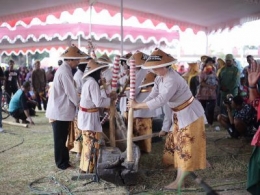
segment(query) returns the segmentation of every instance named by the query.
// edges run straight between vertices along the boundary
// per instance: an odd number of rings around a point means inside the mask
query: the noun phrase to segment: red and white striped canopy
[[[7,28],[1,28],[0,33],[0,49],[3,53],[10,54],[10,52],[16,53],[24,53],[38,51],[47,51],[53,48],[63,48],[73,43],[77,45],[77,40],[80,39],[80,45],[84,47],[88,45],[87,41],[90,37],[89,24],[78,23],[76,24],[60,24],[38,25],[34,25],[28,28],[21,26],[17,26],[15,30],[11,30]],[[152,45],[157,45],[162,43],[167,45],[171,45],[175,41],[179,39],[179,32],[177,31],[156,30],[152,29],[125,26],[124,29],[124,35],[123,39],[124,43],[124,48],[126,51],[130,51],[146,47]],[[92,24],[91,28],[92,32],[93,44],[101,51],[105,49],[109,51],[115,50],[119,50],[121,38],[119,26],[110,26],[106,25]]]
[[[187,28],[192,28],[196,32],[201,30],[206,31],[212,31],[238,25],[248,21],[256,20],[260,18],[260,0],[219,0],[215,1],[201,0],[152,0],[133,0],[129,1],[123,1],[124,14],[124,18],[136,17],[140,23],[142,23],[147,20],[151,20],[155,26],[160,23],[165,23],[169,29],[175,25],[179,26],[181,30],[185,30]],[[34,18],[39,18],[43,23],[50,14],[58,18],[64,10],[72,14],[76,8],[81,8],[85,10],[89,9],[89,2],[93,2],[94,9],[98,12],[106,9],[110,14],[112,16],[120,12],[120,0],[54,0],[37,0],[37,4],[35,0],[9,0],[1,4],[0,9],[0,24],[6,24],[12,27],[16,26],[21,20],[25,25],[29,25]]]
[[[23,52],[28,49],[35,50],[50,48],[60,48],[68,45],[80,35],[82,40],[82,45],[85,46],[84,40],[88,38],[88,24],[70,24],[39,26],[32,25],[33,20],[36,18],[45,24],[49,15],[60,18],[64,11],[74,15],[75,9],[79,8],[85,11],[89,9],[89,2],[93,3],[94,10],[99,13],[105,10],[113,17],[120,12],[120,0],[54,0],[36,0],[19,0],[9,0],[0,5],[0,25],[3,27],[0,32],[1,50],[7,53],[12,50]],[[219,29],[230,28],[248,21],[260,19],[260,0],[220,0],[216,1],[200,0],[195,0],[191,1],[187,0],[141,0],[133,0],[129,1],[123,1],[123,16],[125,20],[135,17],[141,25],[148,20],[152,23],[151,29],[162,23],[170,30],[176,25],[183,31],[188,28],[192,28],[195,33],[199,31],[211,32]],[[141,28],[124,27],[124,49],[127,51],[151,46],[151,44],[170,43],[179,36],[173,31],[154,30]],[[108,50],[120,49],[120,27],[116,26],[96,25],[93,24],[92,29],[94,39],[99,41],[95,43],[98,49],[105,48]],[[6,27],[15,31],[13,31],[3,28]]]

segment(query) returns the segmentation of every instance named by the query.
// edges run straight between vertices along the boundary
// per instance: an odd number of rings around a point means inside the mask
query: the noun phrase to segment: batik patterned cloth
[[[74,122],[72,122],[74,121],[70,122],[69,127],[69,131],[67,139],[66,146],[68,149],[69,150],[71,150],[74,146],[74,142],[76,138],[75,139],[75,135]]]
[[[152,134],[152,119],[150,118],[135,118],[134,120],[133,127],[133,131],[134,137],[137,136]],[[136,142],[139,147],[141,151],[148,153],[150,153],[152,149],[152,138],[151,138]]]
[[[93,173],[95,166],[95,160],[98,155],[99,144],[96,141],[93,145],[93,139],[94,137],[97,141],[99,139],[100,135],[100,133],[92,131],[83,131],[83,135],[82,133],[83,139],[83,147],[81,155],[80,165],[80,169],[89,173]],[[95,154],[91,154],[91,147],[94,146],[96,150],[96,152]],[[93,151],[93,148],[92,149]]]
[[[78,153],[81,153],[82,148],[82,144],[80,140],[76,141],[76,140],[82,133],[82,132],[79,128],[78,130],[77,124],[77,120],[75,119],[73,123],[74,131],[75,138],[73,142],[73,147],[70,151]]]
[[[172,131],[168,133],[166,140],[164,152],[163,157],[163,163],[167,165],[174,165],[174,167],[179,168],[184,171],[192,171],[200,169],[206,169],[206,144],[205,127],[203,121],[205,117],[201,117],[189,125],[183,128],[179,129],[178,122],[177,114],[173,114],[173,119],[174,123]]]

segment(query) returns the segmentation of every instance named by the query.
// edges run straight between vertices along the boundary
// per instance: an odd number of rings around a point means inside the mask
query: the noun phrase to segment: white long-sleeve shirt
[[[171,129],[172,125],[172,112],[173,112],[171,108],[167,105],[169,104],[165,104],[162,108],[163,110],[164,116],[161,130],[167,132],[173,130]]]
[[[97,82],[91,77],[87,77],[86,80],[83,85],[81,94],[80,107],[86,108],[88,109],[90,108],[107,107],[110,105],[110,98],[105,98],[101,96],[100,88]],[[78,128],[81,130],[89,130],[97,132],[102,132],[102,127],[100,121],[100,117],[99,112],[85,112],[80,109],[79,108],[78,117]]]
[[[79,68],[75,74],[74,74],[73,78],[76,83],[76,87],[78,94],[81,94],[82,87],[83,83],[82,76],[83,78],[83,73]]]
[[[152,110],[160,107],[167,103],[170,108],[174,108],[182,104],[189,99],[192,95],[191,91],[190,91],[189,87],[185,81],[176,71],[169,69],[168,74],[163,77],[158,75],[155,79],[154,86],[151,92],[147,98],[142,102],[145,102],[150,110]],[[187,126],[203,115],[205,120],[204,110],[199,101],[194,99],[192,103],[188,106],[182,110],[177,112],[172,112],[177,114],[179,128],[183,128]]]
[[[47,106],[46,115],[46,117],[53,120],[68,121],[73,121],[75,117],[76,111],[76,106],[77,106],[79,102],[79,98],[77,93],[72,74],[71,67],[64,60],[64,62],[58,69],[55,74],[54,80],[51,88]]]

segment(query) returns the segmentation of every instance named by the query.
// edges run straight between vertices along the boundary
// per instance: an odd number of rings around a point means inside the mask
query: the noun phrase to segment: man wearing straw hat
[[[135,99],[139,102],[143,101],[150,93],[153,85],[154,80],[156,76],[154,73],[150,72],[146,71],[148,70],[141,69],[141,67],[149,57],[148,55],[143,53],[139,51],[136,51],[131,57],[128,61],[129,63],[127,64],[130,64],[130,60],[135,60],[136,70],[137,68],[136,76]],[[134,116],[133,132],[134,136],[139,136],[143,135],[152,134],[152,119],[154,116],[155,118],[158,111],[157,110],[138,110],[134,111]],[[151,138],[144,140],[138,142],[137,144],[142,152],[149,153],[150,153],[152,149]],[[159,115],[162,113],[158,114]]]
[[[154,86],[149,96],[144,101],[139,103],[134,100],[129,101],[128,107],[136,109],[148,109],[152,110],[160,107],[167,103],[173,111],[173,122],[174,124],[172,130],[168,134],[166,140],[166,145],[163,158],[164,162],[173,164],[178,170],[176,180],[163,188],[166,190],[171,190],[179,188],[181,186],[184,179],[190,171],[193,171],[206,168],[206,150],[205,127],[205,120],[204,110],[199,101],[194,98],[185,80],[176,72],[171,68],[169,68],[176,60],[168,54],[157,48],[156,48],[142,67],[145,69],[151,69],[157,76],[154,82]]]
[[[78,117],[78,127],[82,132],[83,142],[83,146],[81,154],[80,167],[81,172],[85,172],[92,173],[95,167],[95,161],[92,161],[97,157],[97,153],[94,154],[90,152],[98,149],[98,143],[99,135],[102,131],[102,127],[100,121],[99,107],[109,107],[111,99],[115,100],[117,97],[116,93],[110,94],[110,98],[102,96],[100,91],[99,82],[101,75],[101,70],[108,67],[110,65],[100,64],[96,63],[93,59],[88,62],[88,65],[83,75],[84,84],[83,84],[80,103]]]
[[[54,153],[56,166],[60,169],[64,170],[71,167],[69,163],[69,152],[66,146],[66,142],[68,135],[69,131],[69,127],[71,123],[74,119],[76,114],[76,108],[79,102],[79,98],[75,87],[73,78],[72,73],[72,69],[77,67],[79,63],[80,59],[88,57],[87,55],[79,50],[76,46],[70,46],[61,56],[64,60],[63,64],[59,67],[55,74],[53,84],[51,89],[46,112],[46,117],[49,118],[52,124],[54,140]]]

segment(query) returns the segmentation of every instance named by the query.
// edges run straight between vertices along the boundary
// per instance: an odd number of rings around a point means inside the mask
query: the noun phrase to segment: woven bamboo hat
[[[97,59],[97,62],[103,64],[112,64],[113,63],[106,53],[105,53]]]
[[[92,59],[88,61],[88,64],[83,74],[83,77],[81,78],[84,78],[91,74],[92,73],[100,69],[105,68],[109,66],[108,64],[100,64],[96,62],[94,62],[96,61]]]
[[[161,50],[157,48],[156,48],[149,57],[146,61],[142,67],[144,69],[151,69],[163,67],[168,66],[174,64],[177,60],[169,54],[168,54]]]
[[[126,61],[133,55],[132,52],[130,52],[126,54],[121,57],[120,56],[120,60],[125,60]]]
[[[146,54],[142,52],[138,51],[136,51],[127,61],[127,65],[130,65],[130,61],[133,60],[135,60],[135,65],[136,67],[140,67],[145,63],[149,56]]]
[[[62,53],[60,57],[64,59],[80,59],[88,57],[88,55],[80,50],[79,48],[73,45],[74,46],[70,46],[63,54]]]
[[[207,59],[208,58],[210,57],[206,55],[202,55],[204,56],[200,56],[202,57],[200,58],[202,62],[205,62]]]
[[[80,59],[80,63],[78,64],[87,64],[88,63],[90,59],[92,59],[88,54],[87,57],[82,59]]]
[[[148,72],[145,77],[143,81],[142,80],[142,84],[138,87],[140,88],[149,86],[154,84],[154,81],[157,75],[151,72]]]

